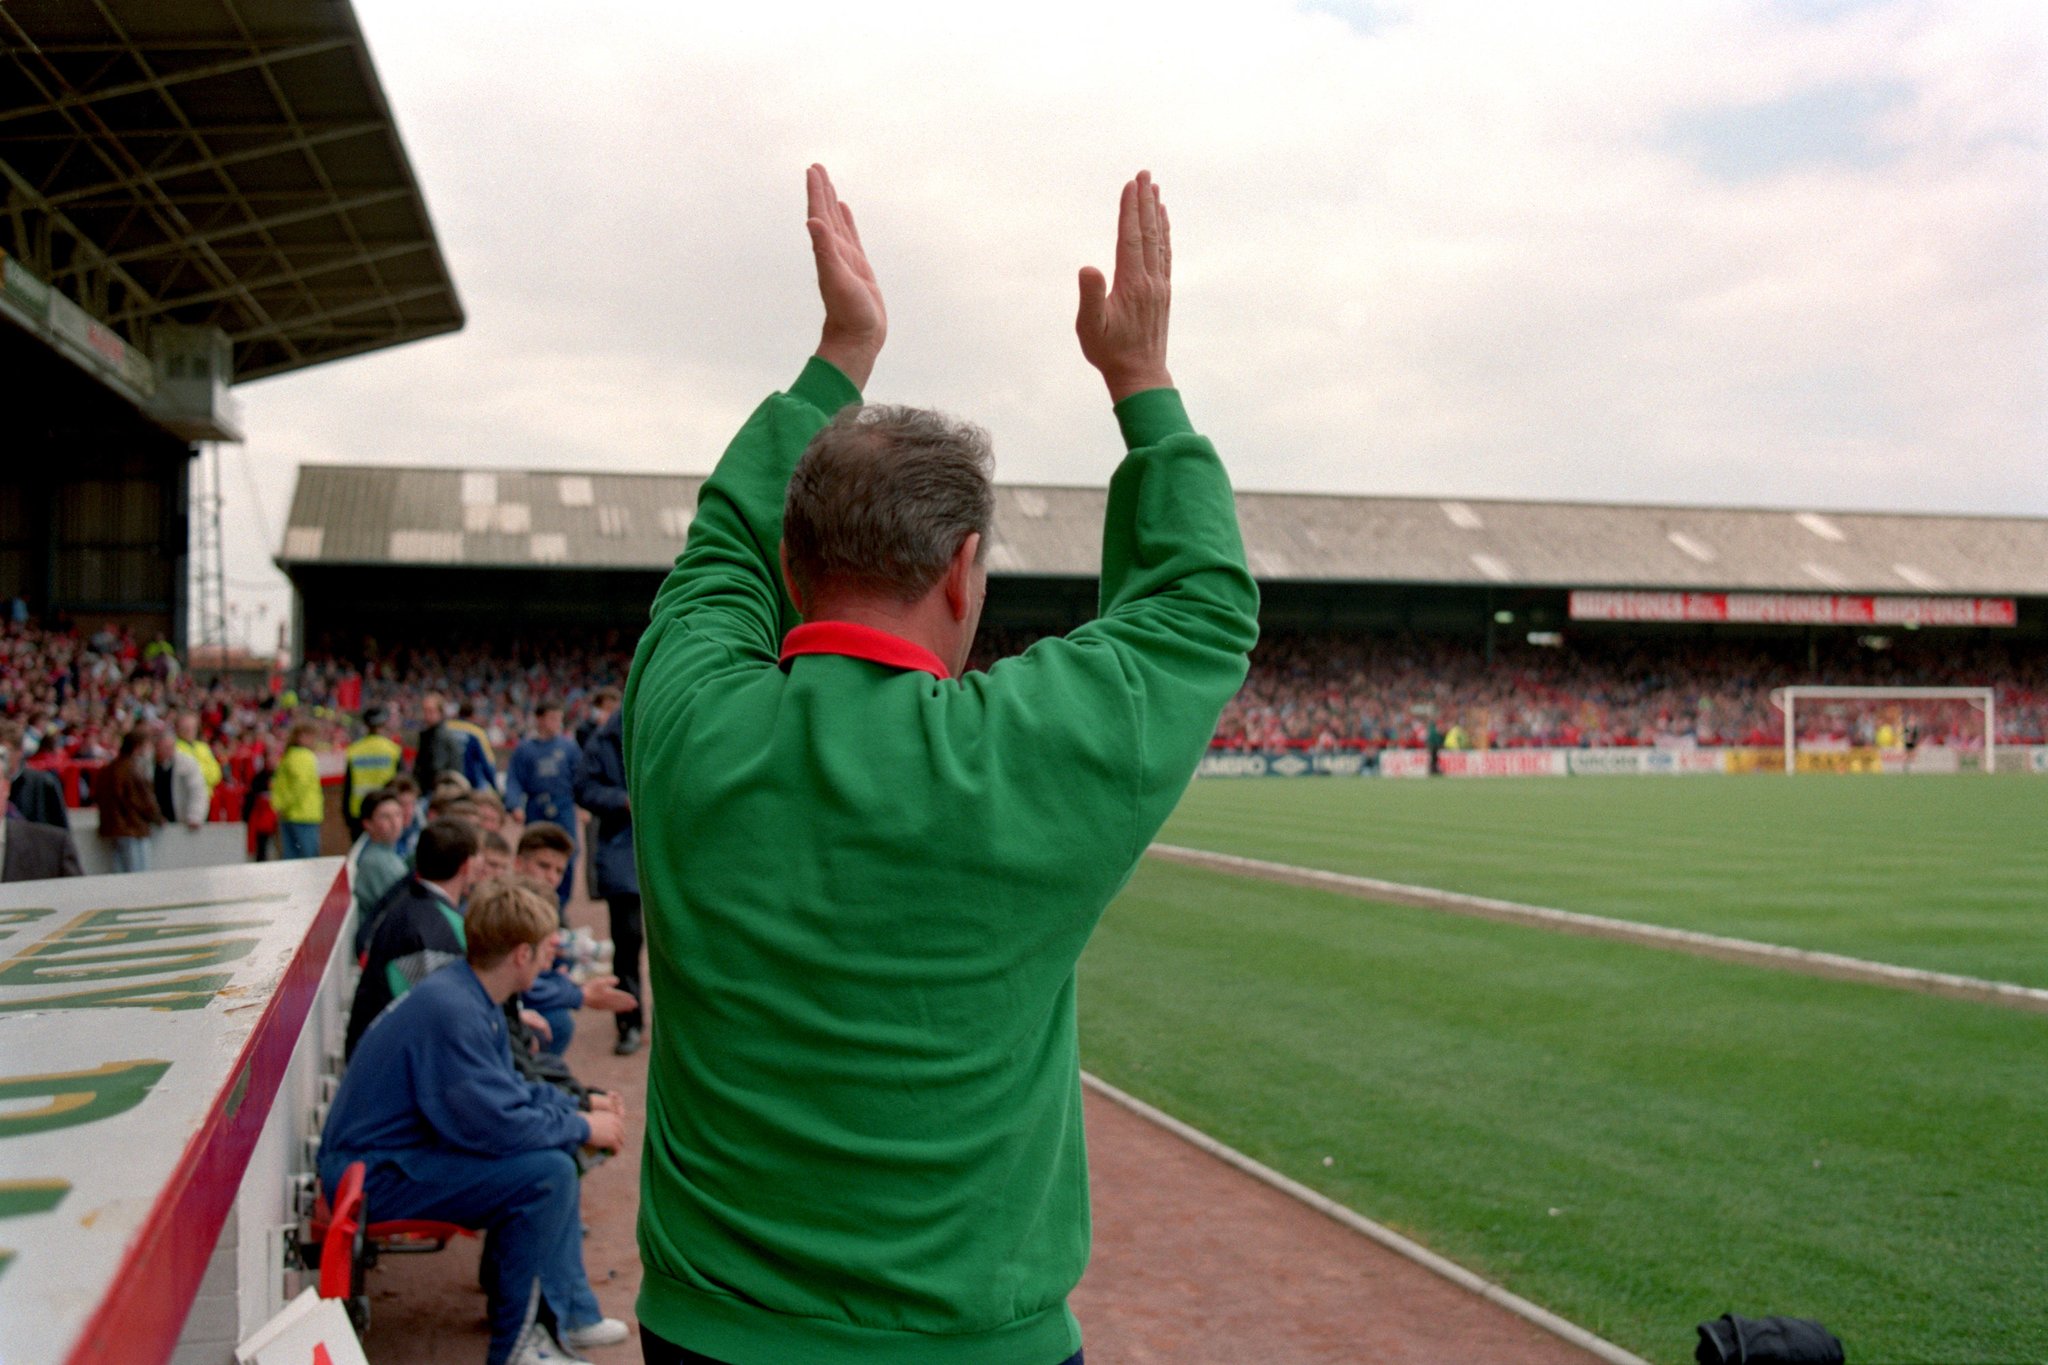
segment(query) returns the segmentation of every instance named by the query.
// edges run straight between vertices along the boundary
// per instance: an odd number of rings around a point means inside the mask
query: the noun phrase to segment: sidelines
[[[1397,903],[1629,943],[1745,964],[2000,1005],[2031,1012],[2048,1013],[2048,989],[1912,968],[1846,956],[1520,903],[1155,842],[1147,854],[1169,861],[1227,874],[1270,880],[1367,899]]]
[[[1648,1365],[1647,1361],[1488,1280],[1383,1225],[1365,1217],[1085,1071],[1080,1075],[1084,1084],[1107,1099],[1271,1187],[1494,1304],[1613,1365]]]

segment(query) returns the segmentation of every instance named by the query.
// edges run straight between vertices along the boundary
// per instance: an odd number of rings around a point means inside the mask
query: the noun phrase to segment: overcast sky
[[[1117,187],[1140,166],[1154,170],[1177,235],[1172,367],[1195,418],[1245,489],[2048,515],[2048,9],[2035,0],[1798,0],[1745,4],[1124,3],[731,5],[501,2],[488,8],[354,0],[470,321],[461,333],[242,387],[247,446],[224,450],[231,596],[243,621],[286,609],[276,553],[299,464],[313,462],[705,472],[755,401],[793,376],[817,338],[801,168],[823,160],[856,212],[891,309],[891,337],[870,396],[949,408],[992,429],[1003,481],[1102,484],[1120,453],[1100,385],[1070,332],[1079,264],[1109,265]]]

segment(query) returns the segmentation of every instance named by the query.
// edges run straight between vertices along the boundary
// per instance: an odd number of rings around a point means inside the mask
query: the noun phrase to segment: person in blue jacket
[[[446,1221],[487,1231],[483,1272],[491,1335],[487,1365],[535,1365],[560,1360],[542,1313],[569,1349],[618,1343],[629,1334],[623,1322],[603,1317],[582,1265],[578,1171],[572,1154],[581,1144],[615,1152],[623,1143],[623,1104],[614,1096],[593,1096],[588,1114],[558,1088],[521,1079],[512,1063],[502,1006],[548,966],[556,925],[555,910],[537,889],[508,877],[476,888],[466,915],[466,957],[435,972],[386,1008],[364,1034],[330,1109],[319,1150],[319,1176],[331,1199],[348,1164],[364,1162],[367,1218]]]
[[[570,863],[574,862],[574,840],[577,828],[575,786],[581,751],[575,741],[563,733],[563,712],[559,703],[544,700],[536,706],[534,715],[535,735],[515,748],[510,760],[504,798],[508,809],[518,812],[528,826],[544,823],[561,827],[571,838]],[[565,868],[556,890],[559,908],[565,910],[570,897],[573,868]]]
[[[643,943],[641,899],[632,838],[632,821],[622,753],[622,708],[616,709],[597,730],[584,749],[575,784],[575,802],[594,815],[590,856],[595,865],[598,894],[606,900],[614,955],[612,967],[620,987],[642,1002],[640,965]],[[614,1051],[619,1055],[630,1055],[641,1047],[644,1025],[643,1012],[637,1008],[616,1015],[618,1038]]]

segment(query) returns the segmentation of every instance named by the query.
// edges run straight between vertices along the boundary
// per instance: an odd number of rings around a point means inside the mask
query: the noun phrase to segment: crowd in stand
[[[127,782],[115,781],[113,826],[103,805],[102,835],[133,840],[172,820],[252,820],[260,851],[302,852],[317,772],[356,737],[365,708],[384,707],[400,746],[443,704],[449,726],[471,732],[475,746],[455,761],[474,786],[504,779],[540,704],[558,705],[564,730],[588,738],[597,695],[623,686],[632,641],[617,633],[595,641],[546,636],[443,648],[385,647],[367,640],[254,686],[183,669],[169,645],[110,629],[88,634],[17,622],[0,629],[0,720],[21,727],[15,761],[58,774],[70,804],[98,802],[93,775],[125,750],[144,777],[156,808]],[[1773,643],[1633,634],[1575,635],[1561,648],[1440,636],[1268,630],[1255,652],[1246,685],[1222,714],[1216,748],[1426,747],[1432,731],[1461,734],[1470,748],[1778,744],[1783,720],[1768,695],[1786,684],[1996,686],[1999,736],[2011,743],[2048,743],[2048,651],[1981,637],[1959,647],[1936,635],[1896,632],[1885,649],[1871,649],[1846,631]],[[1863,744],[1911,728],[1923,744],[1981,744],[1981,718],[1960,703],[1817,703],[1799,713],[1804,740]],[[1028,647],[1032,636],[985,629],[974,659],[977,668]],[[206,780],[206,806],[194,812],[192,777],[174,755],[189,757]]]
[[[1715,640],[1612,636],[1574,639],[1568,648],[1497,643],[1489,660],[1484,642],[1422,636],[1365,637],[1269,631],[1255,650],[1247,683],[1222,715],[1215,743],[1220,747],[1427,747],[1430,732],[1464,731],[1468,747],[1776,746],[1782,739],[1782,715],[1768,700],[1772,688],[1824,682],[1836,686],[1994,686],[2001,742],[2048,743],[2048,653],[2000,644],[1936,645],[1894,636],[1882,650],[1845,637],[1814,644],[1790,639],[1777,649]],[[1929,744],[1982,745],[1982,714],[1959,702],[1878,700],[1816,703],[1797,713],[1804,741],[1873,744],[1885,729]]]
[[[1490,652],[1483,640],[1418,634],[1374,635],[1268,629],[1253,652],[1248,680],[1222,714],[1212,746],[1221,749],[1338,748],[1423,748],[1450,735],[1453,748],[1779,745],[1783,716],[1769,701],[1772,688],[1821,683],[1838,686],[1993,686],[2001,743],[2048,744],[2048,651],[1999,643],[1956,645],[1901,633],[1876,650],[1854,637],[1789,638],[1771,646],[1725,640],[1634,635],[1576,636],[1568,645],[1538,646],[1517,639],[1497,641]],[[1802,743],[1872,744],[1911,730],[1920,743],[1981,746],[1982,715],[1963,703],[1890,701],[1811,703],[1797,712]],[[990,630],[980,639],[972,666],[982,668],[1029,647],[1034,637]]]

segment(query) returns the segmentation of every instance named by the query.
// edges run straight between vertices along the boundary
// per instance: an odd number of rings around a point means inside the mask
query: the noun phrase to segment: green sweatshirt
[[[688,544],[656,599],[625,692],[625,751],[656,1008],[638,1234],[646,1270],[637,1313],[661,1337],[734,1365],[1055,1365],[1080,1348],[1079,1330],[1065,1303],[1089,1256],[1089,1212],[1074,1006],[1076,964],[1090,933],[1189,782],[1222,708],[1244,679],[1258,608],[1225,471],[1170,389],[1134,394],[1115,408],[1130,452],[1110,483],[1098,619],[980,673],[949,681],[936,657],[879,632],[811,625],[810,651],[783,658],[784,636],[799,623],[776,568],[786,482],[811,435],[859,393],[836,368],[814,358],[788,393],[771,396],[748,420],[703,488]]]

